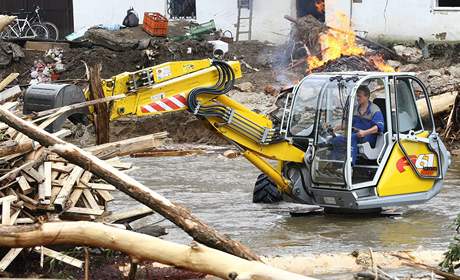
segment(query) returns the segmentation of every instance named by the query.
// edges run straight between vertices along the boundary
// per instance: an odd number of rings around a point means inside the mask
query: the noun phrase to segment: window
[[[410,131],[414,131],[416,132],[422,130],[422,126],[420,121],[419,114],[415,101],[412,87],[411,80],[406,78],[396,79],[396,91],[397,99],[396,97],[398,119],[399,131],[401,133],[407,133]]]
[[[168,13],[171,19],[184,19],[188,18],[195,19],[196,17],[196,0],[168,0]]]
[[[437,7],[460,7],[460,1],[456,0],[437,0]]]

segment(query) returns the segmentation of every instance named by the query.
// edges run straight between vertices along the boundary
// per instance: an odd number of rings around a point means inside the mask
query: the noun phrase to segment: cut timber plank
[[[91,209],[101,210],[98,204],[93,195],[89,189],[84,189],[83,192],[84,197],[85,197],[88,202]]]
[[[34,251],[40,254],[43,252],[43,254],[47,256],[60,261],[76,267],[78,268],[82,268],[84,263],[84,262],[75,258],[68,256],[64,254],[45,247],[36,247],[35,246]]]
[[[0,198],[0,203],[2,206],[2,225],[12,225],[11,220],[11,203],[17,200],[17,196],[11,195],[8,196]]]
[[[109,191],[103,190],[96,190],[97,192],[104,201],[104,202],[108,202],[113,201],[114,198],[113,197],[110,193]]]
[[[17,182],[18,182],[21,192],[26,195],[32,192],[32,189],[24,176],[20,176],[22,177],[19,177]]]
[[[84,171],[81,167],[75,167],[67,178],[64,182],[62,188],[54,202],[54,206],[59,210],[63,210],[68,199],[72,191],[73,187],[77,181],[82,175]]]
[[[92,215],[101,216],[104,212],[105,211],[100,209],[96,209],[77,207],[71,207],[65,212],[68,213],[77,214],[88,215]]]
[[[106,216],[102,218],[101,217],[101,221],[108,223],[123,223],[127,222],[128,223],[141,218],[145,217],[154,213],[154,211],[148,207],[138,207],[136,208],[132,208],[125,211],[119,211]]]
[[[76,187],[73,191],[69,198],[69,208],[75,207],[80,197],[83,192],[83,188],[84,190],[86,188],[86,184],[91,180],[92,175],[93,174],[88,171],[85,171],[80,179],[80,180]]]
[[[43,183],[45,180],[44,176],[43,176],[33,168],[27,168],[22,170],[24,172],[34,180],[38,183]]]
[[[94,183],[90,183],[86,185],[88,186],[88,187],[95,190],[101,190],[112,191],[116,191],[116,188],[113,186],[109,184]]]
[[[9,251],[3,258],[0,262],[0,271],[4,271],[19,254],[23,249],[24,248],[14,248],[10,250]]]
[[[52,189],[52,163],[50,162],[44,162],[44,164],[39,167],[39,171],[43,176],[45,179],[43,183],[39,184],[39,200],[41,204],[50,204],[50,200]]]
[[[25,44],[25,49],[28,50],[43,51],[45,52],[51,49],[55,48],[59,48],[64,50],[68,50],[69,49],[69,45],[68,43],[54,42],[45,42],[31,41],[27,41]]]
[[[19,73],[10,73],[5,79],[0,82],[0,91],[2,91],[12,82],[19,76]]]
[[[17,98],[22,92],[19,86],[14,86],[14,87],[7,89],[6,89],[1,92],[0,93],[0,103],[3,103],[9,100]]]

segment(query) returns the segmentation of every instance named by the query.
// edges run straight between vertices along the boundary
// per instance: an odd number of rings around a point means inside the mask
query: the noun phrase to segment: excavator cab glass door
[[[317,114],[317,119],[315,143],[315,151],[312,166],[312,178],[314,183],[323,185],[326,184],[330,186],[336,185],[340,188],[346,185],[344,176],[345,168],[349,146],[347,134],[349,121],[350,95],[350,90],[353,86],[354,82],[350,81],[346,82],[341,76],[331,78],[320,94],[319,107]]]

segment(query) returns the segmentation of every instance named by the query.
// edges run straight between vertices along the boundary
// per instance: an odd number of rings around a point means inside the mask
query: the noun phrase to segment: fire
[[[325,4],[324,0],[317,0],[315,4],[316,8],[318,12],[323,13],[325,12]]]
[[[321,56],[309,56],[307,59],[310,71],[319,67],[330,61],[336,60],[342,56],[359,56],[365,54],[365,50],[358,45],[356,41],[356,35],[350,28],[349,20],[347,18],[344,14],[339,14],[337,18],[340,26],[345,27],[342,32],[342,28],[338,32],[338,29],[329,29],[327,32],[320,35],[319,41],[321,48]]]
[[[396,72],[396,70],[391,66],[386,64],[383,57],[380,55],[374,55],[370,57],[369,56],[369,61],[371,61],[380,71],[385,72]]]
[[[351,25],[350,21],[346,15],[342,13],[338,13],[336,17],[337,22],[334,24],[338,28],[329,28],[327,32],[321,34],[319,40],[321,48],[321,54],[317,56],[308,56],[307,59],[309,72],[324,65],[329,62],[338,59],[343,56],[363,56],[366,54],[366,50],[357,43],[355,32],[351,29]],[[389,72],[395,70],[390,66],[385,64],[384,59],[380,56],[373,56],[369,59],[381,71]]]

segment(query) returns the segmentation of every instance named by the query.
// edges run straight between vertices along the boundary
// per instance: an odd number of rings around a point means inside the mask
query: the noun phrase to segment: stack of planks
[[[70,163],[53,152],[46,149],[19,132],[3,123],[0,124],[0,226],[33,224],[38,222],[53,221],[85,221],[106,220],[107,212],[107,203],[113,200],[111,192],[117,189],[95,176],[90,172]],[[87,150],[102,159],[108,164],[120,170],[126,170],[131,168],[131,164],[120,162],[119,157],[133,153],[149,151],[162,145],[167,133],[154,134],[88,148]],[[47,248],[41,248],[41,253],[81,268],[81,262]],[[8,266],[23,249],[10,249],[7,254],[0,258],[0,271],[5,270]],[[39,127],[44,128],[61,115],[57,113],[41,119]],[[17,102],[9,102],[1,106],[19,115]],[[61,138],[70,135],[70,131],[63,129],[53,134]]]

